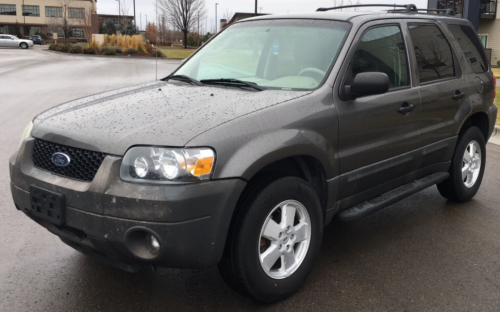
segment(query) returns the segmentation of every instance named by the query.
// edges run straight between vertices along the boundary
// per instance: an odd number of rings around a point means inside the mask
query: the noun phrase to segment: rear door
[[[347,56],[341,71],[342,78],[336,81],[335,101],[339,119],[339,149],[341,177],[339,198],[343,200],[341,209],[385,192],[393,188],[406,183],[408,174],[418,165],[419,156],[411,152],[419,146],[418,121],[420,105],[420,98],[418,90],[412,88],[410,69],[408,61],[407,45],[402,28],[406,26],[402,20],[387,20],[367,23],[361,27]],[[390,77],[391,89],[385,94],[360,97],[354,100],[346,100],[342,95],[345,86],[350,85],[356,75],[363,72],[384,72]],[[412,106],[414,111],[407,113],[400,112],[401,107]]]
[[[0,47],[7,47],[8,45],[7,40],[7,36],[1,35],[0,36]]]
[[[411,55],[416,64],[417,81],[421,97],[421,114],[420,131],[423,147],[431,144],[440,142],[441,146],[433,149],[433,153],[424,153],[424,161],[423,166],[442,161],[449,161],[451,157],[447,151],[454,146],[456,133],[464,117],[470,112],[471,106],[468,102],[469,92],[468,82],[464,77],[457,55],[450,44],[450,39],[437,22],[417,20],[408,24],[408,30],[412,44]]]
[[[456,50],[461,51],[459,59],[463,62],[464,74],[470,87],[470,100],[471,104],[480,103],[491,103],[494,99],[493,91],[496,86],[493,85],[493,78],[492,74],[489,70],[490,67],[484,50],[477,34],[470,25],[462,24],[457,24],[449,23],[448,28],[455,40],[452,40]]]

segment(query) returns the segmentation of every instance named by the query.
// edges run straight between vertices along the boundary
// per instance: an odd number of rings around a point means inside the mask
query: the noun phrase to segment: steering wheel
[[[326,72],[323,71],[319,69],[311,67],[303,69],[299,72],[298,76],[307,76],[317,80],[320,81],[323,79],[326,73]]]

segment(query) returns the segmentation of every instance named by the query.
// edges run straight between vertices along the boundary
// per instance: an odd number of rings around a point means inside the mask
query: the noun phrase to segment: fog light
[[[156,255],[157,254],[159,253],[160,249],[160,244],[154,235],[150,234],[148,234],[146,238],[147,242],[147,246],[150,252]]]

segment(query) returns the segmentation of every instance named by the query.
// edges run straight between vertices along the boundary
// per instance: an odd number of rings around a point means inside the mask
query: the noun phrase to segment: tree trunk
[[[187,31],[183,31],[184,35],[184,48],[187,49],[188,47],[187,42],[188,44],[187,39],[188,32]]]

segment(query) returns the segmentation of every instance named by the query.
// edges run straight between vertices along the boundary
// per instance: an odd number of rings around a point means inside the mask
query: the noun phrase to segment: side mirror
[[[390,87],[390,81],[388,75],[384,73],[380,72],[363,72],[365,73],[360,73],[355,76],[353,84],[349,86],[345,86],[344,92],[352,101],[359,97],[386,93]]]

